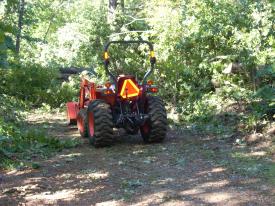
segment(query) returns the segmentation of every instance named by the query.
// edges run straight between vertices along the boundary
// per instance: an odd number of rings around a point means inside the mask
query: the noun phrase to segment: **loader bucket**
[[[67,121],[69,125],[76,125],[77,119],[77,115],[79,111],[79,107],[77,102],[69,102],[66,104],[67,108]]]

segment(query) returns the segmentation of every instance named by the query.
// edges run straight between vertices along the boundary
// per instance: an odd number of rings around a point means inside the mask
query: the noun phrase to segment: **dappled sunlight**
[[[70,162],[75,161],[79,158],[83,156],[83,153],[77,152],[72,152],[71,150],[71,152],[67,150],[66,153],[66,154],[59,155],[55,156],[50,159],[45,161],[46,162],[52,163],[50,164],[55,167],[61,166],[63,166],[59,164],[64,161]]]
[[[155,185],[164,185],[168,183],[174,182],[176,180],[173,178],[166,178],[164,179],[151,181],[153,182],[150,184]]]
[[[13,169],[13,170],[7,172],[6,174],[9,175],[13,176],[14,175],[23,175],[24,173],[24,175],[32,172],[32,170],[31,169],[21,170],[21,171],[17,169]]]
[[[81,181],[78,183],[82,183],[82,180],[88,180],[89,183],[92,180],[96,180],[105,179],[109,176],[109,172],[100,171],[88,170],[82,170],[84,171],[80,171],[77,173],[64,173],[60,175],[55,176],[56,179],[63,179],[63,181],[67,180],[71,180],[70,179],[74,181],[76,179]]]
[[[110,200],[111,201],[107,201],[96,203],[95,206],[120,206],[125,205],[122,201]]]
[[[73,200],[78,195],[82,192],[76,189],[64,189],[64,190],[53,192],[47,191],[49,192],[43,192],[38,194],[28,195],[24,198],[31,203],[35,204],[35,202],[38,202],[39,204],[43,203],[52,204],[59,200]]]
[[[164,192],[156,192],[151,194],[145,195],[142,196],[137,202],[132,205],[134,206],[151,205],[156,205],[161,204],[166,196],[167,192],[163,191]]]
[[[82,178],[86,178],[84,179],[90,178],[94,180],[101,179],[106,179],[109,175],[109,173],[107,172],[89,172],[84,174],[78,175],[76,175],[76,178],[80,179]]]
[[[46,180],[45,179],[44,177],[30,177],[32,178],[25,179],[23,182],[24,185],[32,184],[39,183]]]
[[[244,155],[248,157],[254,156],[252,157],[262,157],[266,155],[268,153],[265,151],[251,151],[250,153]]]
[[[177,135],[173,130],[168,133],[169,138],[173,137],[172,141],[168,141],[162,144],[151,145],[135,144],[141,138],[137,136],[123,136],[124,140],[109,148],[96,149],[83,143],[79,147],[65,150],[61,153],[41,162],[41,169],[21,171],[14,170],[8,173],[5,185],[6,191],[0,198],[0,202],[9,198],[13,201],[23,201],[33,205],[57,204],[72,205],[98,205],[123,206],[133,205],[137,206],[150,205],[196,205],[249,203],[255,201],[250,199],[250,194],[259,195],[254,186],[260,183],[255,179],[243,179],[230,173],[227,167],[218,166],[213,161],[209,161],[213,153],[200,152],[200,145],[211,145],[210,139],[205,141],[206,136],[202,138],[185,135]],[[59,127],[63,128],[56,134],[61,135],[70,131],[70,137],[78,134],[77,130],[70,130],[65,124]],[[270,187],[261,187],[261,190],[270,191]]]
[[[71,158],[83,156],[83,154],[81,153],[79,153],[75,152],[77,153],[71,153],[67,154],[59,155],[59,158]]]
[[[207,203],[215,203],[226,202],[231,199],[233,195],[227,192],[210,192],[212,193],[207,193],[200,195],[201,200],[202,199]]]
[[[204,189],[211,188],[209,189],[217,188],[221,188],[231,183],[227,180],[221,180],[219,181],[214,181],[203,183],[198,186],[200,188],[206,188]]]
[[[205,191],[199,188],[191,188],[193,189],[188,189],[180,192],[181,195],[196,195],[204,192]]]
[[[50,113],[46,113],[45,111],[35,110],[31,113],[27,113],[27,118],[26,120],[31,123],[37,124],[46,123],[48,124],[60,122],[64,124],[65,124],[65,118],[64,120],[63,115],[66,116],[66,114],[62,112],[62,113],[57,112],[53,112],[56,114]]]
[[[218,168],[214,168],[210,171],[213,173],[223,172],[227,169],[220,167],[216,167]]]
[[[221,173],[226,171],[226,169],[221,167],[216,167],[218,168],[213,168],[210,170],[206,171],[202,171],[197,174],[198,175],[211,175],[217,173]]]

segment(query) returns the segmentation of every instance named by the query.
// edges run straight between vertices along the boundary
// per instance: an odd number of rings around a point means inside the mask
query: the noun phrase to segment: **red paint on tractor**
[[[77,119],[77,115],[79,111],[78,103],[76,102],[69,102],[65,105],[67,105],[67,119],[70,125],[71,124],[75,124]]]
[[[150,128],[148,122],[147,122],[142,126],[141,127],[142,131],[146,134],[148,134],[150,130]]]
[[[80,117],[77,119],[77,124],[78,130],[82,133],[84,133],[84,119]]]

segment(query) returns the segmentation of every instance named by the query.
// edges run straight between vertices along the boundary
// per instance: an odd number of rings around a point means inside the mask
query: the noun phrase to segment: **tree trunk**
[[[51,27],[54,16],[54,14],[50,21],[45,34],[43,40],[45,42],[50,29],[50,27]]]
[[[124,5],[124,0],[121,0],[121,8],[122,12],[124,12],[125,4]]]
[[[16,38],[16,53],[19,54],[20,50],[21,36],[22,30],[23,20],[24,12],[25,0],[21,0],[19,1],[18,12],[18,30]]]
[[[109,0],[109,9],[108,18],[108,22],[111,23],[115,20],[115,13],[117,6],[117,0]]]

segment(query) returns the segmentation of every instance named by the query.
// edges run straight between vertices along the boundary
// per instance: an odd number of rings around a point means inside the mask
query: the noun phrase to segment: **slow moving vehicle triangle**
[[[123,98],[127,98],[137,96],[139,95],[139,89],[134,82],[130,79],[126,79],[123,83],[122,90],[121,88],[120,96]]]

